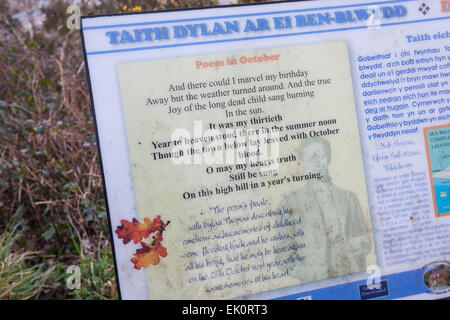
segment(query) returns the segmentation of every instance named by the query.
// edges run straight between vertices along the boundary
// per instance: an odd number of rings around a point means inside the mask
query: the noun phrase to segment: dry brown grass
[[[14,241],[11,256],[1,263],[7,264],[15,260],[32,268],[34,264],[44,262],[48,265],[56,265],[60,272],[54,272],[48,283],[50,287],[45,289],[46,296],[58,298],[73,296],[65,287],[65,266],[79,263],[80,259],[95,258],[99,245],[108,249],[106,254],[110,257],[109,235],[104,212],[104,202],[88,92],[79,36],[77,32],[64,33],[64,29],[51,28],[48,20],[45,28],[25,30],[7,14],[8,10],[1,10],[0,26],[0,115],[2,124],[0,128],[0,230],[14,213],[18,211],[23,236]],[[60,16],[64,22],[64,5],[60,4],[49,9],[49,16]],[[32,251],[45,252],[46,258],[38,257]],[[108,276],[114,282],[113,273],[111,269]],[[9,280],[2,274],[0,282]]]
[[[33,0],[23,0],[15,2],[15,8],[11,8],[5,0],[0,1],[0,231],[8,236],[6,226],[11,217],[16,213],[21,232],[11,243],[9,254],[0,261],[0,287],[5,286],[6,291],[0,291],[0,298],[86,298],[107,299],[117,297],[110,247],[110,235],[106,217],[103,191],[84,63],[78,31],[70,31],[65,27],[67,2],[55,0],[44,10],[46,17],[42,27],[23,28],[19,22],[11,17],[18,8],[27,6]],[[91,0],[81,3],[81,13],[107,13],[124,11],[124,4],[129,8],[139,7],[143,10],[153,10],[214,5],[217,1],[197,0],[162,1],[158,0],[100,0],[95,6]],[[52,270],[45,279],[47,284],[25,296],[10,296],[14,285],[21,286],[33,283],[30,279],[45,270]],[[72,292],[65,287],[66,269],[68,265],[78,265],[81,269],[83,280],[81,289]],[[30,274],[17,281],[1,272],[15,261]]]

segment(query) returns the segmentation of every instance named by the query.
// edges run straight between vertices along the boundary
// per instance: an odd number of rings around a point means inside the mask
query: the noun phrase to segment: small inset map
[[[450,125],[444,125],[442,126],[424,128],[424,132],[427,152],[429,169],[430,173],[436,216],[450,215]]]

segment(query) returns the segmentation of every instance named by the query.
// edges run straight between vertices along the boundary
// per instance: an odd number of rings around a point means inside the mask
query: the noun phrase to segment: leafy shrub
[[[117,298],[117,294],[103,191],[86,75],[79,32],[68,30],[66,26],[66,10],[71,1],[53,0],[42,11],[46,18],[41,27],[24,28],[20,22],[13,17],[24,1],[0,1],[0,220],[0,299],[46,298],[107,299]],[[217,1],[199,0],[100,0],[96,1],[78,1],[83,15],[137,11],[147,11],[216,5]],[[69,290],[66,285],[68,266],[79,266],[81,274],[81,285],[79,289]],[[246,3],[259,1],[241,0]]]

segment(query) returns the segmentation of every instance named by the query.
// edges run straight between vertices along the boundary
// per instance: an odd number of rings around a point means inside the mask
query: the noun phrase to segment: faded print
[[[301,217],[301,224],[292,226],[292,234],[300,234],[301,236],[287,239],[280,245],[286,248],[283,253],[277,255],[279,260],[286,261],[293,254],[302,256],[302,262],[290,263],[282,262],[285,270],[287,265],[290,276],[298,279],[302,282],[309,282],[363,271],[367,269],[366,257],[371,251],[372,244],[371,235],[363,217],[363,212],[356,194],[350,191],[340,188],[333,183],[328,171],[328,166],[331,160],[331,151],[329,143],[324,138],[312,138],[301,141],[299,148],[299,154],[302,167],[307,172],[315,174],[320,178],[307,181],[299,190],[286,194],[280,205],[289,209],[291,218]]]

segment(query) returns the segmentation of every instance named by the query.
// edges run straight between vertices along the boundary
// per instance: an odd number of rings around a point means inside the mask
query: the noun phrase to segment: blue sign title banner
[[[362,22],[369,22],[375,19],[382,20],[405,17],[407,13],[406,7],[402,5],[386,6],[375,9],[368,8],[351,10],[314,13],[297,15],[277,16],[270,19],[264,18],[255,18],[242,21],[234,20],[216,21],[212,23],[181,24],[170,27],[161,26],[148,28],[141,28],[107,31],[105,34],[110,44],[114,45],[132,43],[159,41],[163,40],[208,37],[221,35],[246,34],[254,32],[263,32],[275,30],[283,30],[306,27],[310,27],[337,24],[337,25]]]

